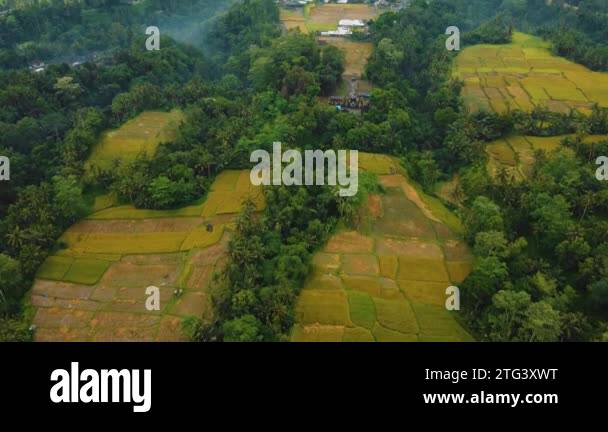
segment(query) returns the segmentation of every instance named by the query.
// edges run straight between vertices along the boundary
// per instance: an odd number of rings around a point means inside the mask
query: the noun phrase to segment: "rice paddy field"
[[[36,327],[36,341],[171,341],[184,339],[180,326],[183,319],[189,316],[211,318],[210,289],[213,273],[221,269],[234,219],[245,199],[251,197],[260,211],[264,206],[263,191],[251,185],[248,171],[227,171],[221,173],[214,182],[207,197],[201,204],[171,211],[140,210],[129,206],[113,207],[101,211],[75,224],[64,233],[59,242],[61,248],[46,260],[39,270],[32,289],[31,302],[35,312],[33,322]],[[148,311],[145,307],[146,296],[145,291],[149,285],[160,288],[161,311]],[[175,295],[175,290],[182,290],[181,295]]]
[[[516,135],[501,139],[491,142],[486,145],[486,152],[488,156],[487,168],[489,173],[492,177],[496,177],[503,169],[508,176],[517,180],[522,180],[530,175],[535,159],[535,152],[541,150],[548,154],[560,148],[563,140],[574,135],[565,135],[549,137],[541,137]],[[594,135],[590,135],[583,139],[584,143],[591,145],[595,142],[607,140],[608,136]]]
[[[337,232],[313,259],[313,270],[299,297],[296,308],[296,322],[291,335],[293,341],[357,341],[361,342],[426,341],[469,341],[473,339],[458,322],[456,313],[445,310],[446,288],[463,280],[471,270],[472,255],[456,233],[459,228],[453,219],[443,220],[448,212],[439,202],[424,195],[410,182],[396,161],[385,155],[360,154],[360,168],[375,173],[386,190],[385,194],[369,196],[365,210],[370,220],[365,229]]]
[[[147,156],[153,156],[160,144],[173,139],[177,127],[183,118],[183,113],[178,110],[168,112],[160,112],[150,111],[144,112],[124,124],[118,129],[105,132],[99,142],[93,149],[86,165],[87,171],[94,168],[109,169],[116,160],[123,161],[134,160],[138,155],[143,154]]]
[[[368,20],[376,18],[379,14],[375,7],[364,4],[328,4],[318,5],[310,4],[300,9],[281,9],[281,13],[280,18],[283,25],[287,30],[298,28],[304,33],[313,33],[323,31],[335,30],[340,20],[345,19],[353,19]]]
[[[529,111],[536,106],[543,106],[555,112],[569,112],[572,108],[587,114],[594,103],[608,108],[608,73],[594,72],[583,66],[553,55],[550,50],[550,45],[541,39],[531,35],[515,32],[511,44],[501,45],[489,45],[481,44],[465,48],[457,57],[455,63],[454,75],[465,82],[462,95],[466,105],[471,112],[483,110],[502,113],[513,109]]]

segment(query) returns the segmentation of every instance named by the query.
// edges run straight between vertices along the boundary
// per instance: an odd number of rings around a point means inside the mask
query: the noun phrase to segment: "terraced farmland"
[[[87,171],[96,167],[104,169],[110,168],[115,160],[126,161],[133,160],[140,154],[152,156],[160,144],[173,138],[176,129],[183,117],[183,113],[178,110],[168,112],[160,112],[150,111],[144,112],[124,124],[118,129],[105,132],[100,141],[93,149],[86,165]]]
[[[360,168],[377,174],[386,191],[384,195],[371,195],[366,208],[370,219],[369,230],[339,232],[331,238],[325,248],[313,257],[313,271],[300,295],[296,308],[296,324],[291,332],[293,341],[467,341],[472,339],[455,318],[455,313],[445,310],[446,288],[463,280],[471,270],[472,257],[466,246],[453,231],[459,228],[457,220],[450,219],[448,223],[452,229],[438,217],[449,213],[436,202],[424,197],[409,183],[400,167],[389,156],[360,154]]]
[[[502,169],[508,176],[518,180],[522,180],[530,175],[535,159],[535,152],[541,150],[548,154],[560,147],[563,140],[574,135],[565,135],[549,137],[539,137],[514,135],[509,137],[501,139],[491,142],[486,145],[486,151],[488,155],[488,161],[487,165],[488,171],[491,176],[496,177]],[[608,136],[595,135],[591,135],[584,138],[583,142],[590,144],[608,139]]]
[[[139,210],[129,206],[115,207],[96,213],[74,225],[64,233],[60,241],[65,247],[47,259],[39,271],[32,289],[31,303],[36,311],[32,322],[36,327],[36,341],[73,341],[146,340],[167,341],[184,339],[179,325],[186,316],[210,317],[211,311],[209,288],[213,273],[221,267],[234,218],[245,198],[252,197],[260,211],[264,206],[263,191],[251,185],[248,171],[224,171],[216,179],[205,201],[200,205],[172,211]],[[149,285],[160,288],[161,311],[149,311],[145,308],[146,290]],[[174,295],[176,288],[184,292],[178,296]]]
[[[587,114],[595,102],[604,107],[608,107],[608,74],[592,71],[583,66],[553,55],[548,44],[534,36],[515,32],[513,38],[513,43],[504,45],[477,45],[465,48],[456,58],[454,75],[463,80],[465,84],[462,94],[466,105],[472,113],[482,110],[504,112],[510,109],[520,109],[528,112],[536,106],[544,106],[553,111],[560,112],[568,112],[573,108]]]

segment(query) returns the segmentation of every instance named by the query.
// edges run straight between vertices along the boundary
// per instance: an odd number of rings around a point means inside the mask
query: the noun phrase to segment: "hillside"
[[[93,214],[68,229],[58,241],[64,246],[45,261],[38,273],[31,292],[31,301],[37,341],[161,341],[184,340],[185,336],[180,326],[184,318],[193,317],[211,320],[213,315],[209,290],[214,272],[221,270],[220,263],[224,260],[235,214],[239,212],[241,202],[249,197],[254,198],[260,211],[264,208],[262,191],[251,187],[248,171],[223,171],[215,181],[207,197],[200,205],[171,211],[139,210],[129,206],[114,207]],[[161,311],[147,311],[146,306],[146,289],[149,285],[160,288]]]
[[[465,243],[434,212],[439,210],[444,216],[447,211],[414,188],[397,162],[386,155],[360,154],[360,165],[362,169],[377,175],[386,193],[369,195],[363,210],[366,222],[359,231],[340,231],[330,238],[326,246],[314,256],[312,273],[301,292],[296,308],[297,323],[292,332],[292,340],[297,341],[403,342],[420,341],[469,341],[473,339],[462,327],[456,319],[458,312],[450,312],[445,309],[447,287],[463,281],[471,270],[472,256]]]

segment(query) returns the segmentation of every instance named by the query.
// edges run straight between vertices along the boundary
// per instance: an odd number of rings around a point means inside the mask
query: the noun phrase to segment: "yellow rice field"
[[[465,85],[462,94],[465,104],[471,112],[486,110],[500,112],[517,109],[529,111],[536,106],[543,106],[555,112],[569,112],[572,108],[587,114],[594,103],[608,108],[608,74],[592,71],[583,66],[553,55],[550,50],[549,44],[534,36],[516,32],[513,37],[513,43],[504,45],[477,45],[465,48],[457,57],[455,62],[454,75],[463,80]]]
[[[185,317],[211,318],[212,311],[209,291],[214,273],[221,269],[234,219],[245,199],[252,196],[259,210],[265,206],[262,188],[252,186],[249,180],[249,171],[228,170],[221,173],[213,184],[206,200],[200,204],[169,211],[142,210],[128,206],[112,207],[102,210],[75,224],[64,233],[59,241],[59,250],[45,261],[39,270],[32,290],[31,301],[35,311],[33,322],[37,329],[35,339],[42,341],[97,341],[130,340],[139,341],[156,340],[161,341],[180,340],[184,338],[180,325]],[[160,311],[145,309],[146,289],[150,285],[160,289]]]
[[[160,144],[173,138],[177,127],[183,118],[183,113],[178,110],[168,112],[158,112],[150,111],[144,112],[124,124],[118,129],[105,132],[99,143],[95,145],[85,166],[89,170],[95,168],[107,169],[116,161],[127,161],[135,159],[140,154],[152,156]]]
[[[441,204],[420,193],[407,179],[405,173],[394,158],[384,155],[360,153],[359,164],[361,169],[378,175],[381,183],[387,189],[384,195],[371,195],[368,204],[371,221],[369,228],[356,231],[341,231],[334,235],[322,250],[313,256],[313,269],[299,297],[296,307],[296,324],[291,331],[292,341],[402,342],[413,341],[468,341],[473,339],[459,323],[456,313],[445,310],[446,288],[463,280],[471,270],[472,258],[466,246],[442,220],[448,212]]]

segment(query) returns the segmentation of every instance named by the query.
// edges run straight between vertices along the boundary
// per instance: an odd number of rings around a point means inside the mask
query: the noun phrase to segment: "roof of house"
[[[356,19],[343,19],[339,21],[339,26],[351,27],[360,26],[365,26],[365,24],[362,20]]]

